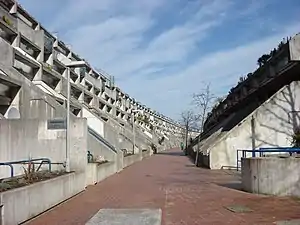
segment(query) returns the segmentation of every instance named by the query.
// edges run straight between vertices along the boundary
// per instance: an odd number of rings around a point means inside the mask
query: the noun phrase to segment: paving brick
[[[215,171],[199,168],[192,166],[192,162],[177,149],[173,149],[162,154],[158,154],[135,164],[115,175],[94,186],[88,187],[86,191],[28,223],[30,225],[77,225],[83,225],[101,209],[110,208],[134,208],[162,209],[162,217],[163,225],[192,225],[196,224],[207,225],[224,225],[228,224],[233,225],[263,225],[276,224],[276,221],[281,221],[293,219],[300,219],[300,202],[295,199],[289,198],[282,198],[250,194],[237,190],[239,186],[240,175],[233,171]],[[252,212],[243,212],[235,213],[228,210],[227,206],[238,205],[246,207],[252,210]]]

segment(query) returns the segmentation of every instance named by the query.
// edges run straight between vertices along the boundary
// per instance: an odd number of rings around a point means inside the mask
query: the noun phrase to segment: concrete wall
[[[290,136],[293,132],[293,127],[297,124],[299,124],[300,113],[291,113],[300,110],[300,82],[294,82],[289,85],[284,87],[247,117],[236,126],[226,133],[221,132],[207,149],[203,149],[210,155],[210,169],[219,169],[223,166],[236,166],[236,153],[237,149],[252,149],[252,136],[254,139],[255,148],[262,147],[290,146]]]
[[[97,163],[88,163],[87,167],[86,176],[86,184],[89,185],[93,185],[116,173],[118,172],[116,168],[116,162],[109,162],[102,164],[98,165]]]
[[[0,50],[1,48],[0,61],[1,63],[8,66],[12,66],[13,64],[13,48],[9,47],[11,46],[1,38],[0,39]]]
[[[34,30],[21,20],[19,19],[17,19],[18,25],[18,31],[21,32],[23,36],[24,36],[32,42],[38,46],[42,49],[44,46],[44,31],[42,30]]]
[[[47,120],[33,120],[29,119],[27,120],[0,120],[0,157],[2,162],[10,161],[23,160],[29,159],[30,157],[35,158],[39,158],[43,157],[50,158],[53,163],[63,163],[66,159],[66,130],[49,130],[47,126]],[[71,119],[71,133],[70,164],[71,170],[78,172],[85,172],[87,160],[87,132],[86,119]],[[9,176],[9,169],[4,167],[0,167],[0,174],[1,178]],[[15,174],[22,174],[24,170],[19,166],[15,166]],[[57,169],[62,168],[61,166],[56,166]]]
[[[106,123],[102,120],[93,115],[92,113],[87,110],[88,109],[83,108],[82,111],[82,117],[86,117],[87,119],[87,123],[89,127],[90,127],[99,134],[99,135],[104,136],[104,123]]]
[[[67,199],[84,190],[86,184],[74,173],[63,175],[63,176],[40,182],[27,186],[0,193],[0,201],[1,205],[3,205],[1,209],[2,221],[0,221],[2,225],[7,225],[18,224],[27,220],[39,214],[61,202]]]
[[[266,194],[270,195],[285,196],[295,196],[300,197],[300,158],[288,157],[290,158],[266,157],[261,158],[242,158],[242,185],[244,190],[253,193]]]
[[[90,134],[89,133],[87,137],[88,139],[87,143],[88,147],[88,150],[93,154],[94,158],[98,156],[103,156],[106,160],[111,161],[116,161],[117,153],[112,150],[102,143],[100,142],[94,137]]]
[[[124,157],[124,168],[125,168],[135,163],[136,162],[137,162],[141,160],[141,156],[138,154],[134,154],[136,155],[132,155]]]
[[[142,154],[143,159],[146,158],[150,157],[153,153],[152,150],[146,150],[148,151],[143,151]]]

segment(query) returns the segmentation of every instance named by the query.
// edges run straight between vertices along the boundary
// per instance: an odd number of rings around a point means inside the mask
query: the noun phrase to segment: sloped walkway
[[[177,149],[173,149],[161,154],[155,155],[147,159],[135,164],[121,172],[109,178],[95,186],[90,186],[86,191],[30,222],[27,224],[34,225],[84,225],[100,208],[161,208],[163,212],[163,225],[192,225],[196,224],[207,225],[221,225],[228,224],[233,225],[237,224],[246,225],[262,224],[261,225],[273,224],[277,221],[292,219],[300,219],[300,201],[296,199],[261,196],[245,193],[238,190],[239,173],[225,171],[213,171],[194,167],[191,161]],[[225,207],[249,208],[251,212],[232,212]]]

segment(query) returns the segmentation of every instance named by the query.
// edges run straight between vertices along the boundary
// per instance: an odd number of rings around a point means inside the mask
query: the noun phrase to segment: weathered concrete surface
[[[135,163],[136,162],[140,161],[141,159],[140,154],[133,154],[135,155],[131,155],[124,157],[123,161],[124,163],[124,168],[125,168]]]
[[[274,222],[292,219],[300,219],[300,202],[294,199],[255,195],[243,192],[235,189],[240,188],[240,175],[227,171],[210,170],[202,169],[193,166],[193,163],[178,150],[173,150],[155,155],[131,166],[117,174],[94,186],[90,186],[86,191],[65,203],[46,213],[35,220],[27,224],[34,225],[83,225],[101,209],[106,208],[122,208],[135,209],[139,208],[162,209],[162,225],[181,225],[185,224],[190,225],[196,224],[207,225],[274,225]],[[246,213],[234,213],[225,208],[233,205],[238,205],[246,207],[252,210],[252,212]]]
[[[7,225],[18,224],[27,220],[41,213],[59,203],[71,197],[84,190],[86,184],[74,173],[69,174],[54,178],[49,180],[43,181],[27,186],[19,188],[4,192],[0,193],[0,204],[3,205],[2,209],[2,213],[1,224]]]
[[[223,167],[235,167],[237,163],[236,159],[237,149],[252,149],[253,142],[256,148],[261,147],[290,146],[290,136],[293,132],[293,128],[298,123],[299,125],[299,112],[295,112],[300,108],[300,81],[295,81],[290,84],[285,86],[252,112],[248,112],[250,109],[245,108],[233,113],[219,125],[211,135],[200,143],[199,146],[200,151],[209,156],[209,168],[214,169],[220,169]],[[241,121],[229,130],[225,127],[229,127],[237,121]],[[243,119],[239,119],[245,114],[248,115]],[[252,140],[252,135],[254,138],[254,143]],[[250,152],[248,156],[252,156]]]
[[[153,154],[152,150],[147,149],[149,150],[145,151],[143,151],[142,154],[143,159],[149,157]]]
[[[63,163],[66,159],[66,130],[56,130],[48,129],[48,121],[43,119],[38,120],[36,119],[25,119],[17,120],[11,119],[13,120],[0,120],[0,158],[2,162],[21,160],[27,160],[30,158],[49,158],[52,163]],[[72,146],[70,149],[70,165],[71,171],[75,171],[79,173],[85,173],[87,158],[87,132],[86,119],[80,118],[75,119],[71,119],[70,128],[70,145]],[[1,167],[0,172],[0,178],[9,177],[10,171],[4,167]],[[20,175],[24,173],[22,165],[14,165],[15,175]],[[63,169],[62,165],[53,165],[53,169]],[[42,168],[47,165],[45,164]]]
[[[86,175],[86,181],[87,185],[93,185],[118,172],[116,166],[115,167],[116,162],[109,162],[102,164],[98,165],[98,163],[89,163],[87,164]]]
[[[161,214],[162,214],[160,209],[101,209],[93,218],[86,223],[86,225],[118,225],[122,224],[123,225],[161,225]]]
[[[264,157],[258,158],[242,158],[242,184],[244,190],[253,193],[266,194],[270,195],[285,196],[291,196],[300,197],[300,158],[288,157],[290,158],[268,157]]]

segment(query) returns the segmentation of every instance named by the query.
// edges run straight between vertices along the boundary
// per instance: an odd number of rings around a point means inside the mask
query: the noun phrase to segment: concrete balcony
[[[4,75],[0,74],[0,114],[2,114],[4,116],[11,104],[16,95],[19,90],[21,86],[18,85],[17,82],[8,77]]]
[[[118,95],[116,90],[114,89],[115,90],[111,90],[111,98],[115,100],[115,102],[118,98]]]
[[[112,91],[109,87],[105,86],[105,92],[111,99],[112,95]]]
[[[95,86],[99,88],[101,87],[101,82],[100,80],[95,78],[95,77],[88,73],[85,74],[85,79],[89,82]]]
[[[26,37],[22,35],[20,35],[20,40],[19,47],[33,58],[37,60],[41,52],[41,48],[33,42]]]
[[[17,70],[24,76],[31,81],[33,80],[40,68],[40,64],[35,60],[30,57],[27,56],[19,50],[15,49],[14,62],[13,67]]]
[[[11,45],[14,43],[17,37],[18,33],[17,34],[17,29],[15,28],[13,23],[8,20],[5,15],[2,15],[2,16],[0,20],[0,37],[4,39],[6,41]]]
[[[84,92],[83,99],[84,103],[87,103],[85,104],[90,105],[91,104],[93,99],[93,95],[89,92],[85,90]]]

